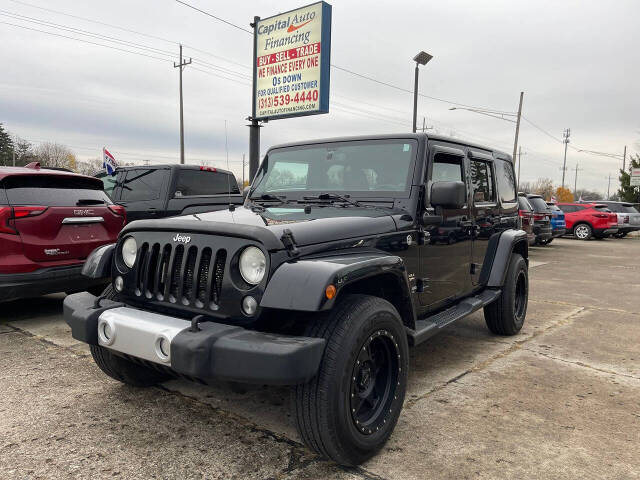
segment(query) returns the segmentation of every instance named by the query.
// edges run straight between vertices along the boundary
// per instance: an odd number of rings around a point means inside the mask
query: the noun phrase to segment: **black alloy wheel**
[[[398,378],[401,372],[400,357],[397,341],[388,330],[378,330],[365,341],[354,364],[350,390],[350,400],[351,416],[355,426],[365,435],[373,434],[383,427],[389,419],[391,405],[397,397]]]

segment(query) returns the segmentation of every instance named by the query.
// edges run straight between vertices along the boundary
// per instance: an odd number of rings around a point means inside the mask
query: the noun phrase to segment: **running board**
[[[501,293],[500,289],[487,289],[477,295],[463,299],[456,305],[433,315],[417,321],[415,330],[406,328],[410,345],[418,345],[437,333],[443,328],[460,319],[474,312],[498,299]]]

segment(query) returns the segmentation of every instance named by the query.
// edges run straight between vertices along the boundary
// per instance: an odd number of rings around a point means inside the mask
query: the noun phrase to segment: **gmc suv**
[[[0,167],[0,301],[4,301],[62,291],[71,292],[95,288],[101,291],[108,280],[83,277],[81,271],[84,261],[93,250],[102,245],[114,242],[127,219],[124,208],[113,204],[102,188],[102,183],[97,179],[63,171],[43,168],[36,162],[24,167]]]
[[[99,298],[85,292],[66,297],[63,311],[74,338],[89,344],[96,364],[108,375],[124,383],[146,387],[179,376],[207,383],[218,379],[265,384],[291,385],[294,416],[302,438],[310,448],[344,465],[357,465],[373,455],[388,440],[400,415],[406,391],[409,361],[408,346],[422,343],[447,326],[482,308],[488,328],[497,335],[515,335],[524,326],[528,299],[528,245],[526,233],[519,229],[516,181],[510,155],[451,138],[419,134],[331,139],[276,146],[268,151],[242,207],[169,219],[132,222],[122,231],[116,244],[95,251],[84,273],[93,278],[113,277],[112,283]],[[430,242],[442,227],[453,233],[445,242]]]

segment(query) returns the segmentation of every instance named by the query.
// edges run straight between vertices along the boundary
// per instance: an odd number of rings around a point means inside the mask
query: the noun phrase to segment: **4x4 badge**
[[[191,238],[190,236],[182,236],[181,234],[177,234],[173,237],[173,241],[176,242],[178,242],[186,244],[190,242]]]

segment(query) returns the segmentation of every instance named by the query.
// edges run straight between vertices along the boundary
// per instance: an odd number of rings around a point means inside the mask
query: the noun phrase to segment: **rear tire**
[[[492,333],[505,336],[514,335],[520,331],[524,323],[526,315],[528,300],[528,268],[524,259],[520,254],[513,253],[509,265],[502,292],[498,299],[484,308],[484,315],[487,326]]]
[[[130,361],[113,353],[106,348],[98,345],[90,345],[90,350],[93,358],[98,367],[107,375],[112,378],[126,384],[138,387],[149,387],[168,380],[172,378],[169,374],[148,368]],[[102,296],[111,300],[115,299],[116,293],[110,283],[102,292]]]
[[[295,387],[293,395],[297,428],[304,442],[310,448],[342,465],[353,466],[360,464],[375,454],[386,442],[394,429],[402,408],[406,390],[408,366],[408,346],[405,330],[397,310],[387,300],[365,295],[347,295],[326,315],[310,324],[306,335],[325,338],[327,342],[318,373],[313,379],[306,383]]]
[[[593,235],[593,231],[590,225],[584,223],[580,223],[574,227],[573,232],[575,237],[581,240],[589,240]]]

